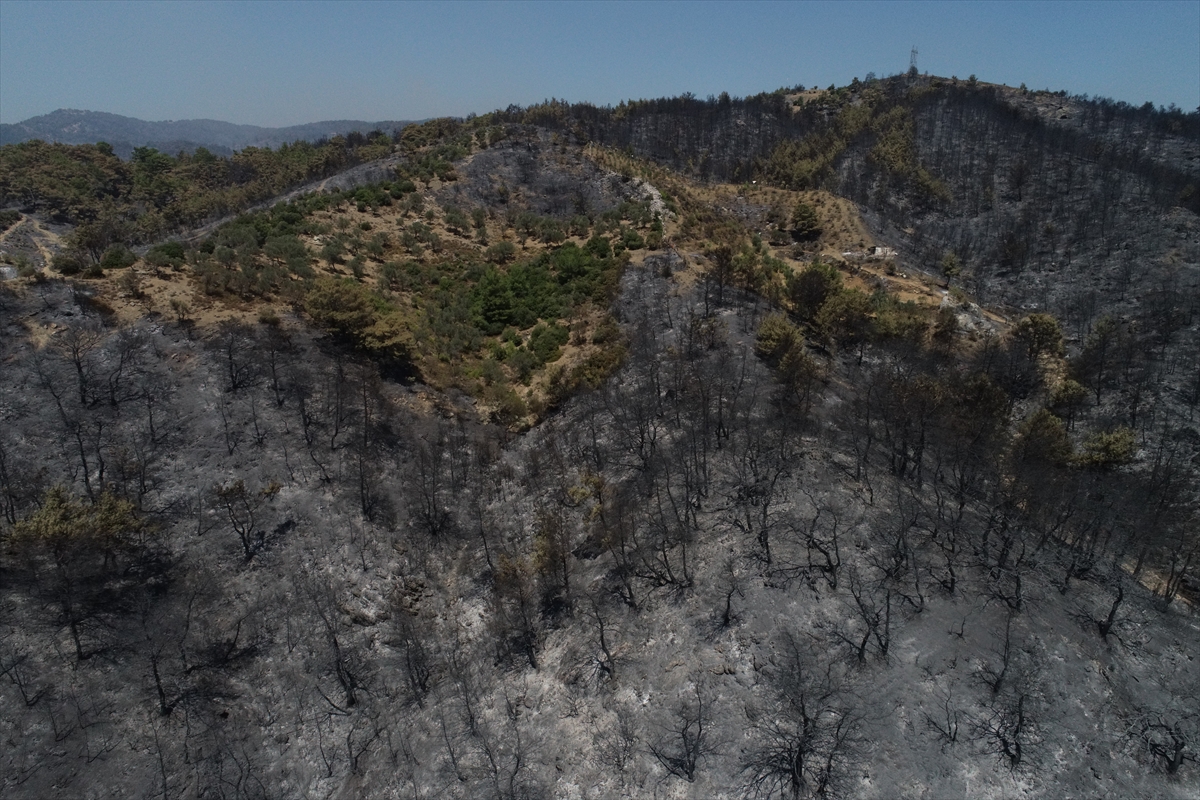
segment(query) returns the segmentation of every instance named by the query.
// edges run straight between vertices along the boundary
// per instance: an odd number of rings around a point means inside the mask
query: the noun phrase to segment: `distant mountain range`
[[[34,139],[71,144],[84,144],[105,141],[122,157],[127,158],[135,146],[151,146],[170,154],[203,146],[218,155],[226,155],[249,146],[272,147],[299,140],[310,141],[356,131],[364,133],[379,129],[389,133],[406,125],[410,121],[384,121],[334,120],[277,128],[271,128],[204,119],[152,122],[109,113],[69,109],[61,109],[14,124],[0,124],[0,146]]]

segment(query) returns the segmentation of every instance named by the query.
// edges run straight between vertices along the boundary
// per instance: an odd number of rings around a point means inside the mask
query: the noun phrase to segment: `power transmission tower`
[[[909,73],[914,75],[918,73],[917,61],[918,53],[918,48],[914,45],[912,48],[910,55],[910,62]]]

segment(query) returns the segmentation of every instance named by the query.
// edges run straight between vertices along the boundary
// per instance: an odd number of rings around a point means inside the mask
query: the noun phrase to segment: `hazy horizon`
[[[411,122],[420,121],[415,119],[403,120],[390,120],[371,118],[367,119],[349,118],[325,119],[315,119],[304,122],[285,125],[257,125],[253,123],[234,122],[210,117],[185,117],[165,119],[145,119],[99,109],[72,108],[60,107],[11,123],[2,124],[20,124],[59,112],[69,112],[109,114],[127,119],[132,119],[152,124],[167,123],[196,122],[214,122],[238,126],[262,128],[268,130],[273,130],[317,124],[341,122],[385,122],[389,121],[402,122]]]
[[[607,106],[629,99],[695,94],[749,95],[783,86],[844,84],[873,72],[881,76],[905,71],[915,44],[921,72],[1092,95],[1193,111],[1200,101],[1200,2],[1086,3],[569,3],[256,3],[192,2],[90,3],[5,0],[0,5],[0,122],[15,123],[62,108],[100,111],[151,121],[210,119],[270,128],[329,120],[401,120],[483,113],[512,104],[527,105],[552,97]]]

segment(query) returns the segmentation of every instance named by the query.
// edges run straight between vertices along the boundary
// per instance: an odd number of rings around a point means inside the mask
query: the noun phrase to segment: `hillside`
[[[1200,227],[1192,198],[1194,118],[963,82],[889,79],[876,85],[625,104],[612,110],[554,104],[416,125],[308,181],[285,169],[216,213],[187,215],[178,200],[203,196],[192,161],[157,161],[160,191],[89,146],[5,149],[6,186],[40,186],[1,219],[0,247],[15,278],[0,282],[0,730],[0,795],[45,796],[594,798],[1195,797],[1200,767],[1200,581]],[[87,250],[88,209],[108,210],[141,232],[150,213],[172,221],[170,239],[115,237]],[[212,163],[234,176],[241,153]]]
[[[289,190],[385,159],[398,149],[395,137],[376,132],[367,137],[355,133],[315,144],[299,142],[274,149],[250,147],[224,158],[202,149],[193,154],[182,152],[174,156],[149,147],[136,148],[129,163],[120,159],[109,144],[67,145],[36,140],[0,147],[0,205],[33,213],[50,224],[67,224],[73,228],[71,244],[63,255],[79,270],[100,260],[107,250],[147,244],[216,221],[274,199]]]
[[[69,109],[59,109],[51,113],[30,118],[22,122],[0,125],[0,145],[36,140],[69,144],[93,144],[106,141],[122,159],[128,159],[135,148],[148,146],[170,154],[194,151],[201,146],[218,155],[232,155],[234,151],[250,147],[277,147],[299,141],[313,142],[355,132],[365,135],[377,130],[390,135],[408,125],[409,121],[388,121],[372,122],[349,120],[334,120],[277,128],[238,124],[206,119],[151,122],[109,113]]]

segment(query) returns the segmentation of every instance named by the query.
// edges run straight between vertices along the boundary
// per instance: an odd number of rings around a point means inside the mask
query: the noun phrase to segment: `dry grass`
[[[942,287],[927,277],[912,274],[883,262],[847,263],[841,253],[862,250],[878,243],[853,202],[822,190],[794,191],[754,184],[708,184],[695,182],[665,168],[616,151],[589,145],[583,155],[606,170],[640,178],[675,198],[681,213],[664,218],[664,241],[682,257],[686,265],[674,275],[681,291],[691,285],[708,265],[701,255],[712,243],[699,236],[683,234],[683,216],[698,209],[735,222],[747,235],[768,233],[768,212],[789,218],[796,203],[805,202],[815,208],[823,229],[818,240],[804,245],[773,248],[772,253],[797,271],[817,256],[841,267],[848,285],[870,292],[882,286],[902,300],[935,307],[942,302]],[[370,285],[380,281],[386,261],[436,263],[482,261],[485,249],[475,229],[451,232],[434,197],[442,182],[434,180],[423,190],[424,211],[405,211],[399,204],[360,211],[352,202],[310,215],[315,228],[326,227],[330,234],[301,236],[312,257],[315,274],[346,277],[352,274],[349,267],[320,260],[321,248],[335,232],[357,233],[364,242],[383,233],[388,243],[374,258],[362,253],[361,278]],[[153,269],[140,261],[129,269],[138,276],[139,294],[131,294],[123,270],[85,281],[99,299],[125,324],[151,313],[189,322],[201,336],[224,323],[258,324],[263,318],[276,318],[283,324],[296,324],[290,302],[278,296],[255,298],[204,295],[188,270]],[[513,381],[513,390],[532,408],[546,399],[550,371],[570,368],[592,355],[591,334],[606,316],[602,310],[592,309],[571,320],[559,320],[572,328],[571,341],[562,348],[562,357],[537,374],[527,387]],[[484,223],[487,243],[512,242],[517,261],[530,259],[555,246],[522,237],[492,212]],[[457,386],[479,397],[482,383],[431,359],[421,365],[425,379],[437,389]],[[426,250],[415,257],[399,244],[401,237],[415,221],[426,225],[441,241],[440,253]],[[630,254],[634,265],[640,264],[649,253],[645,250]],[[822,95],[822,90],[804,92],[806,100]],[[586,240],[574,236],[568,240],[580,245]],[[402,302],[414,300],[401,294]]]

